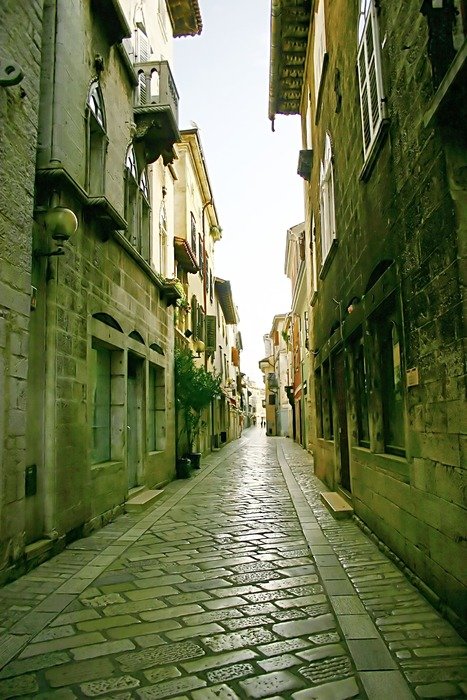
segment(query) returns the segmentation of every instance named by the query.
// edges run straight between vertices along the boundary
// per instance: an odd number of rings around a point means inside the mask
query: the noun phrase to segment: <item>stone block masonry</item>
[[[8,484],[8,489],[2,488],[0,498],[0,582],[11,564],[22,556],[24,551],[24,472],[26,461],[26,423],[29,325],[31,286],[31,251],[34,199],[35,158],[38,124],[43,0],[19,0],[13,3],[8,0],[0,4],[0,64],[2,68],[14,62],[19,65],[24,76],[19,84],[0,87],[0,364],[0,479],[3,485]]]

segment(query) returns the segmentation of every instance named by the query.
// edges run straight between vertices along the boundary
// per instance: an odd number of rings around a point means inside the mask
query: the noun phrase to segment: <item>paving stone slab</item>
[[[74,662],[65,664],[49,669],[45,672],[45,676],[51,688],[58,688],[69,685],[82,683],[88,681],[102,679],[111,676],[114,672],[114,667],[110,660],[99,658],[100,659]]]
[[[356,682],[355,678],[345,678],[347,679],[339,680],[294,693],[292,696],[293,700],[346,700],[358,696],[360,691]]]
[[[269,697],[275,693],[283,693],[298,689],[304,685],[303,681],[287,671],[276,671],[242,681],[239,684],[242,688],[246,698],[259,699]]]
[[[97,697],[111,692],[113,693],[127,690],[131,690],[140,686],[140,680],[131,676],[127,675],[114,678],[83,683],[80,687],[81,692],[87,697]]]

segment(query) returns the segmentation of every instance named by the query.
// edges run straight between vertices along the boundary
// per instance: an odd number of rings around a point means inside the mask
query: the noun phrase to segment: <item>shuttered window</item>
[[[216,348],[216,315],[206,315],[206,339],[205,343],[206,347],[206,351],[210,352],[214,352]]]
[[[377,137],[386,115],[383,89],[381,65],[381,56],[377,13],[373,0],[361,0],[358,33],[359,44],[357,61],[361,112],[364,160],[366,160]]]
[[[198,303],[195,295],[193,295],[191,301],[191,329],[194,337],[199,337],[197,336],[198,328]]]

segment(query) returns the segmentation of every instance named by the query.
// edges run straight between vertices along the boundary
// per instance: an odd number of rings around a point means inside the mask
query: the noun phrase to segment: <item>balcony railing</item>
[[[138,81],[136,92],[135,107],[148,107],[154,105],[168,106],[171,110],[176,124],[178,124],[178,109],[179,97],[169,65],[167,61],[153,61],[142,63],[135,63],[134,66]]]

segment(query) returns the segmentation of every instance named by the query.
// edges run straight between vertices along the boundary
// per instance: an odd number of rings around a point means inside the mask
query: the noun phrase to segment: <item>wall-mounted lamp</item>
[[[189,339],[193,334],[191,330],[190,329],[186,329],[184,332],[185,337]]]
[[[76,232],[78,225],[78,221],[76,216],[73,211],[61,206],[56,206],[47,210],[44,215],[44,225],[46,230],[57,244],[57,249],[52,251],[34,251],[34,257],[49,257],[53,256],[64,255],[63,244]]]

